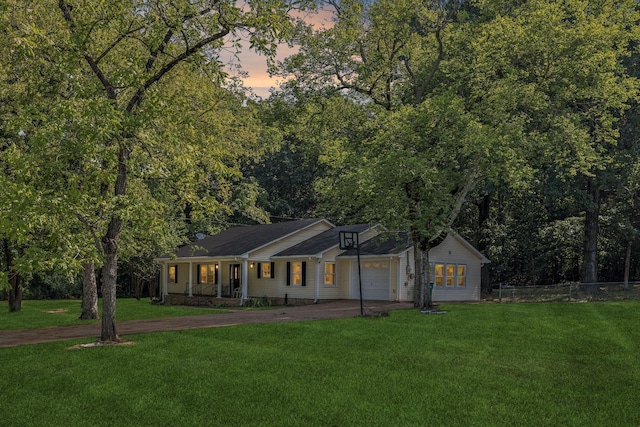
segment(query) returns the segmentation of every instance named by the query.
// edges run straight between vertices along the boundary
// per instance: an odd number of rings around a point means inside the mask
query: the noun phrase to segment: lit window
[[[453,264],[447,264],[446,267],[446,286],[451,287],[453,287],[455,282],[454,283],[455,275],[455,265]]]
[[[327,286],[335,286],[335,263],[326,262],[325,265],[324,284]]]
[[[466,285],[466,265],[458,265],[457,268],[457,286],[460,287],[465,287]]]
[[[199,266],[199,274],[198,283],[203,284],[212,284],[217,283],[216,270],[217,264],[204,264]]]
[[[302,285],[302,263],[300,262],[294,262],[290,265],[292,265],[291,276],[293,286],[294,285]]]
[[[169,266],[169,282],[176,283],[177,283],[177,265],[171,265],[173,266]]]
[[[434,279],[435,286],[443,286],[444,282],[444,264],[435,264],[434,271],[434,275],[435,281]]]
[[[272,278],[272,264],[267,262],[265,263],[261,263],[259,264],[260,272],[260,277],[265,278]]]

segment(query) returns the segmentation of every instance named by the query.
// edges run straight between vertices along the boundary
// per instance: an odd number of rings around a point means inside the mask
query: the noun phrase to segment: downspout
[[[396,270],[397,268],[396,274],[397,278],[396,279],[396,299],[395,297],[396,302],[401,302],[402,300],[401,296],[403,287],[402,284],[401,277],[401,257],[397,257],[395,261],[396,261]]]
[[[217,298],[221,298],[222,288],[222,269],[221,264],[219,261],[215,266],[215,270],[217,286]]]

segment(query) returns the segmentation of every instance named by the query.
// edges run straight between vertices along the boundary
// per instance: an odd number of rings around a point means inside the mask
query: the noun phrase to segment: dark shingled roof
[[[413,246],[406,233],[388,232],[384,232],[365,242],[360,244],[360,256],[373,255],[383,255],[398,254],[408,249]],[[349,249],[338,256],[357,256],[357,249]]]
[[[339,231],[355,231],[361,233],[372,227],[368,224],[357,224],[359,225],[344,226],[336,227],[319,234],[292,247],[286,249],[274,255],[276,257],[313,256],[329,249],[339,244]]]
[[[209,256],[210,257],[222,257],[239,256],[298,231],[325,220],[321,219],[308,219],[301,220],[259,225],[233,227],[216,234],[186,245],[179,248],[176,255],[179,258]],[[161,258],[168,258],[170,255],[166,255]]]

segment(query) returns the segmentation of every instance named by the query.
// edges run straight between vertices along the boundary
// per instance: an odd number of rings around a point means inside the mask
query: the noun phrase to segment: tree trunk
[[[587,204],[585,215],[584,236],[584,282],[593,284],[598,282],[598,245],[599,225],[600,197],[601,193],[600,186],[596,184],[589,183],[588,188],[588,192],[590,193],[591,199]]]
[[[431,275],[430,268],[429,257],[428,255],[429,251],[428,247],[424,248],[420,241],[419,237],[413,237],[415,274],[414,289],[414,306],[422,309],[433,307],[432,299],[429,290],[429,279]]]
[[[21,307],[23,292],[22,285],[23,285],[21,276],[18,272],[12,271],[13,261],[13,255],[8,239],[3,239],[4,252],[6,269],[9,279],[9,283],[10,287],[9,292],[9,312],[16,312],[21,311]]]
[[[487,246],[482,238],[482,232],[485,225],[490,216],[491,196],[487,193],[482,196],[481,200],[477,203],[478,209],[478,228],[476,238],[476,246],[481,253],[485,253]],[[489,293],[491,292],[491,287],[489,270],[487,265],[483,265],[481,268],[481,288],[482,292]]]
[[[22,295],[23,297],[22,282],[21,275],[14,272],[10,280],[11,287],[9,291],[9,312],[16,312],[21,311]]]
[[[82,311],[79,319],[83,320],[92,319],[99,319],[98,308],[98,297],[94,262],[85,263],[84,270],[82,304]]]
[[[627,241],[625,261],[624,272],[624,289],[627,290],[629,289],[629,282],[631,263],[631,259],[633,240],[629,239]]]
[[[117,334],[115,318],[116,316],[116,296],[118,253],[118,241],[122,226],[122,219],[116,212],[110,221],[106,233],[102,240],[102,244],[105,258],[105,262],[102,271],[102,291],[103,307],[101,331],[101,341],[106,342],[117,342],[121,340]],[[118,161],[118,172],[115,185],[115,194],[116,198],[126,195],[128,171],[128,161],[130,154],[129,148],[123,145],[119,150]]]
[[[102,302],[103,308],[102,312],[101,341],[106,342],[117,342],[121,340],[117,334],[115,319],[116,313],[117,262],[118,256],[118,239],[121,226],[121,220],[115,218],[110,221],[107,233],[103,239],[103,245],[105,253],[105,262],[102,271]]]

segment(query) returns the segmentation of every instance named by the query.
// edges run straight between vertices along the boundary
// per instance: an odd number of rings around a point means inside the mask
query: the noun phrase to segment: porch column
[[[402,280],[402,275],[401,266],[402,266],[400,257],[399,256],[396,260],[397,277],[396,288],[396,301],[400,302],[401,300],[402,302],[402,291],[404,288],[404,283]]]
[[[168,295],[168,263],[162,263],[161,266],[162,266],[161,283],[161,292],[164,296]]]
[[[247,298],[248,288],[248,278],[249,274],[248,265],[248,260],[245,259],[243,262],[243,268],[241,276],[242,284],[242,292],[240,304],[243,305],[244,300],[248,299]]]
[[[217,290],[217,298],[222,298],[221,296],[222,290],[222,286],[221,263],[217,263],[214,268],[215,274],[216,274]]]
[[[315,301],[316,303],[319,299],[320,294],[321,270],[321,259],[317,259],[316,268],[316,273],[315,294]]]
[[[192,262],[189,262],[189,275],[188,292],[188,296],[191,297],[193,296],[192,289],[193,291],[193,280]]]

